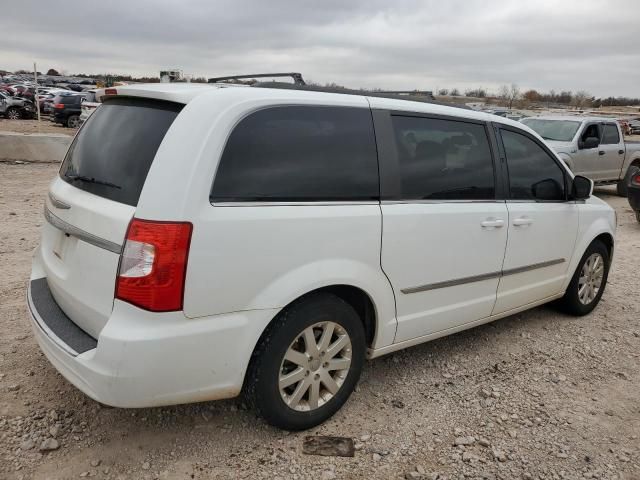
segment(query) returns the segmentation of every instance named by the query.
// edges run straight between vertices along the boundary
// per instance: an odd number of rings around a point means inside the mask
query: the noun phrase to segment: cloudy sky
[[[160,69],[177,68],[200,77],[267,71],[301,71],[306,79],[321,83],[333,82],[351,87],[402,89],[470,88],[482,86],[495,91],[500,84],[517,83],[521,88],[586,90],[597,96],[622,95],[640,97],[640,0],[319,0],[315,1],[139,0],[113,0],[92,2],[69,0],[56,4],[43,0],[18,0],[6,5],[0,18],[0,69],[29,69],[36,60],[40,71],[55,68],[66,73],[116,73],[157,76]]]

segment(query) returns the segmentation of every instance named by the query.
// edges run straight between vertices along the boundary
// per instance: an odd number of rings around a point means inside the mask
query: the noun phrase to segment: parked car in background
[[[14,96],[10,96],[4,92],[0,92],[0,115],[4,116],[9,119],[19,119],[32,118],[36,113],[36,108],[33,102],[24,98]]]
[[[631,135],[640,135],[640,119],[635,119],[637,120],[631,120],[629,123],[630,128],[631,132]]]
[[[627,195],[628,201],[635,214],[637,221],[640,222],[640,167],[632,167],[631,172],[629,177],[628,190]]]
[[[46,95],[42,102],[42,112],[46,115],[52,115],[53,111],[53,107],[56,97],[59,97],[71,95],[77,95],[77,93],[72,91],[64,90],[60,90],[53,93]]]
[[[625,142],[619,124],[616,119],[609,119],[600,117],[541,116],[524,118],[521,122],[535,131],[553,148],[567,165],[575,174],[587,176],[599,185],[616,184],[618,195],[626,197],[630,171],[631,166],[640,166],[640,142]]]
[[[84,95],[80,93],[75,94],[65,95],[59,95],[55,97],[52,107],[51,120],[56,123],[72,128],[76,128],[80,126],[81,103]]]
[[[46,198],[41,242],[34,254],[27,298],[35,337],[49,361],[74,385],[99,402],[118,407],[143,407],[230,398],[242,393],[269,423],[292,431],[314,427],[338,411],[354,390],[366,358],[373,358],[501,318],[557,299],[569,314],[586,315],[596,307],[604,291],[614,246],[615,211],[592,194],[593,181],[573,174],[537,134],[515,121],[471,110],[377,96],[224,85],[154,84],[120,87],[116,96],[107,97],[74,139]]]
[[[101,104],[100,98],[104,91],[104,89],[93,89],[87,91],[85,97],[82,101],[81,105],[80,124],[84,123],[89,117]]]

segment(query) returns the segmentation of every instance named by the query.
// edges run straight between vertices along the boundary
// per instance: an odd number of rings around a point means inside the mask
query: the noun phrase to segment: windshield
[[[140,99],[112,99],[104,104],[91,116],[80,130],[69,150],[60,170],[61,178],[75,187],[105,198],[130,205],[136,206],[148,172],[161,142],[183,105],[168,102]]]
[[[543,139],[553,141],[570,142],[574,137],[581,123],[580,121],[560,120],[551,120],[545,119],[527,118],[520,121],[529,127],[539,134]]]

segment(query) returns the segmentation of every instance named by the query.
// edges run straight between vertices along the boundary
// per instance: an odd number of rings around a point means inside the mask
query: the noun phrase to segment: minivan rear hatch
[[[157,151],[166,133],[184,105],[169,102],[137,98],[115,97],[109,99],[88,119],[75,138],[64,160],[57,178],[52,182],[45,207],[45,217],[40,252],[49,288],[55,300],[68,317],[82,329],[97,339],[113,308],[115,286],[121,251],[129,224],[134,215],[143,186]]]

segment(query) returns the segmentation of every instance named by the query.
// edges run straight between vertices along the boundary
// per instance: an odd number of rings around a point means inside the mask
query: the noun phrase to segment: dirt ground
[[[640,229],[625,199],[614,196],[611,188],[597,190],[597,194],[617,209],[619,223],[615,257],[606,291],[596,311],[583,318],[567,317],[548,305],[367,363],[359,386],[344,408],[326,424],[307,432],[289,433],[267,426],[234,400],[161,408],[130,410],[103,407],[73,388],[45,359],[33,338],[25,303],[25,287],[29,274],[31,252],[37,245],[47,184],[56,173],[57,165],[0,164],[0,333],[0,479],[62,479],[84,477],[107,479],[389,479],[415,478],[436,479],[640,479]],[[334,435],[354,438],[356,449],[354,458],[309,456],[302,453],[302,443],[306,435]]]
[[[42,116],[40,123],[36,120],[12,120],[0,118],[0,131],[5,131],[21,133],[45,133],[49,134],[53,133],[57,134],[74,135],[77,129],[68,128],[50,121],[47,116]]]

